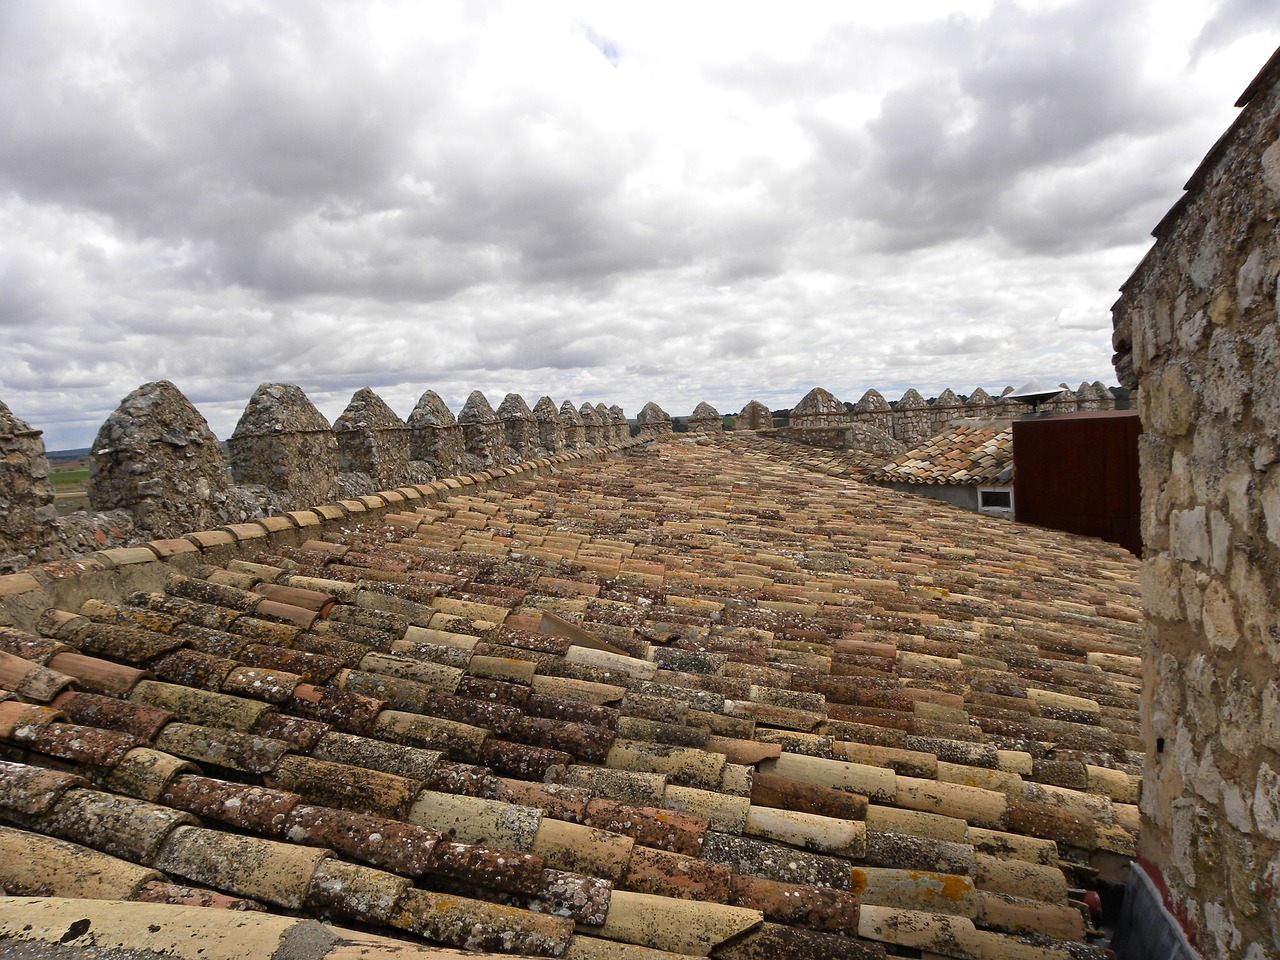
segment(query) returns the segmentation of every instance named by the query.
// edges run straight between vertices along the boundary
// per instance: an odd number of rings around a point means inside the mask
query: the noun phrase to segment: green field
[[[65,487],[82,486],[87,483],[90,471],[88,465],[71,465],[64,467],[55,467],[50,472],[51,483],[56,487]]]
[[[66,464],[51,466],[49,478],[54,490],[56,510],[63,516],[76,511],[89,509],[89,502],[86,491],[90,470],[86,463],[74,461]]]

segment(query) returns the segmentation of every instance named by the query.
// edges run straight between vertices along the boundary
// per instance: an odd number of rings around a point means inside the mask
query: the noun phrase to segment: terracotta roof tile
[[[87,786],[87,781],[77,775],[66,772],[18,763],[0,761],[0,799],[6,809],[28,816],[42,815],[48,812],[61,795],[71,788]]]
[[[72,789],[64,793],[50,809],[30,823],[44,833],[81,844],[122,859],[150,865],[168,834],[178,826],[194,824],[195,818],[159,804],[91,789]]]
[[[311,879],[318,863],[328,855],[326,851],[198,827],[180,826],[171,832],[156,858],[156,866],[167,873],[197,883],[290,909],[299,909],[307,902]]]
[[[372,815],[327,807],[298,804],[289,814],[284,836],[291,841],[330,849],[353,859],[412,877],[422,876],[430,870],[434,855],[434,849],[440,838],[437,832],[422,826]]]
[[[130,900],[147,882],[160,879],[158,871],[83,846],[36,833],[0,826],[0,864],[3,870],[3,885],[8,895],[32,897],[67,897],[87,899]]]
[[[134,902],[242,911],[246,910],[261,911],[266,909],[254,900],[222,894],[215,891],[164,881],[155,880],[144,883],[133,897]]]
[[[134,798],[118,810],[169,810],[163,856],[141,846],[118,850],[171,874],[142,880],[132,893],[336,914],[431,935],[455,946],[491,945],[618,957],[672,948],[736,950],[736,955],[879,955],[883,948],[944,950],[950,935],[976,955],[996,956],[1037,914],[1056,937],[1080,939],[1063,872],[1087,883],[1090,858],[1131,855],[1136,834],[1138,649],[1133,563],[1108,548],[1054,534],[1051,546],[1009,541],[982,517],[929,516],[908,498],[825,475],[834,459],[796,470],[783,449],[730,439],[716,446],[668,445],[557,474],[507,473],[503,490],[473,488],[384,525],[368,517],[360,530],[294,547],[272,544],[254,560],[191,568],[165,589],[46,615],[42,627],[79,650],[0,627],[0,650],[87,686],[56,697],[66,715],[11,697],[0,704],[11,756],[53,765],[74,759],[101,790],[53,773],[0,773],[15,795],[13,817],[51,816],[61,796]],[[69,813],[46,828],[104,846],[109,840]],[[258,864],[280,864],[282,885],[252,875]],[[294,608],[280,623],[260,616],[269,602]],[[732,947],[716,942],[720,922],[740,932]],[[10,661],[15,679],[34,670]]]

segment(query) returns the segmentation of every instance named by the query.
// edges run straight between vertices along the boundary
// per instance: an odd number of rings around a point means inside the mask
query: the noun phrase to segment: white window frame
[[[988,515],[1012,518],[1014,514],[1014,494],[1012,486],[981,486],[977,487],[978,508],[979,512]],[[1008,499],[1008,506],[992,506],[984,504],[984,494],[995,493],[1007,495]]]

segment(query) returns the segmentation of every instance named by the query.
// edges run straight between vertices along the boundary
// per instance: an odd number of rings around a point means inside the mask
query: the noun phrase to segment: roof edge
[[[1118,288],[1123,294],[1142,270],[1161,241],[1172,232],[1174,226],[1189,203],[1191,195],[1200,185],[1207,175],[1210,167],[1225,149],[1228,143],[1247,117],[1246,108],[1254,102],[1262,90],[1275,83],[1280,82],[1280,47],[1277,48],[1265,64],[1234,103],[1241,111],[1228,127],[1209,149],[1183,186],[1183,192],[1152,230],[1151,234],[1156,240],[1156,244],[1149,249],[1126,280]]]

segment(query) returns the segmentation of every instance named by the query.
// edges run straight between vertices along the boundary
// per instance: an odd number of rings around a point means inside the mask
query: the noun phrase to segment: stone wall
[[[230,505],[230,482],[219,442],[200,413],[170,381],[146,383],[129,394],[101,427],[91,449],[91,475],[88,487],[89,500],[96,510],[127,509],[135,516],[138,528],[160,537],[172,537],[182,532],[216,525]]]
[[[228,443],[232,479],[238,484],[256,484],[278,493],[278,508],[287,511],[325,502],[335,495],[334,485],[338,470],[338,441],[330,425],[296,384],[261,384],[251,398]]]
[[[655,402],[651,401],[644,405],[637,417],[641,437],[651,437],[662,436],[673,432],[674,427],[672,418]]]
[[[541,462],[552,453],[568,453],[587,445],[577,412],[568,400],[558,413],[550,397],[541,398],[535,414],[517,394],[508,394],[498,415],[478,390],[471,395],[458,421],[436,393],[426,390],[405,423],[369,388],[358,390],[332,427],[297,385],[264,383],[255,391],[227,444],[227,456],[202,415],[171,382],[161,381],[143,385],[128,395],[104,423],[91,449],[88,494],[92,510],[58,517],[42,435],[0,403],[0,573],[147,540],[171,538],[327,503],[520,463]],[[596,448],[607,453],[631,442],[623,408],[583,405],[595,421]]]
[[[1280,564],[1280,326],[1278,319],[1280,188],[1280,59],[1275,57],[1237,104],[1245,109],[1191,178],[1186,193],[1155,230],[1156,243],[1126,284],[1113,312],[1116,369],[1123,384],[1140,392],[1144,559],[1141,580],[1148,629],[1143,696],[1148,760],[1143,779],[1140,854],[1167,885],[1170,909],[1207,957],[1262,960],[1280,940]]]
[[[723,431],[723,419],[721,415],[713,406],[706,402],[700,402],[696,407],[688,419],[689,428],[690,432],[705,432],[718,433]]]
[[[0,572],[7,572],[25,565],[28,557],[37,563],[68,556],[57,531],[57,514],[45,451],[40,432],[12,414],[7,406],[0,402]]]

